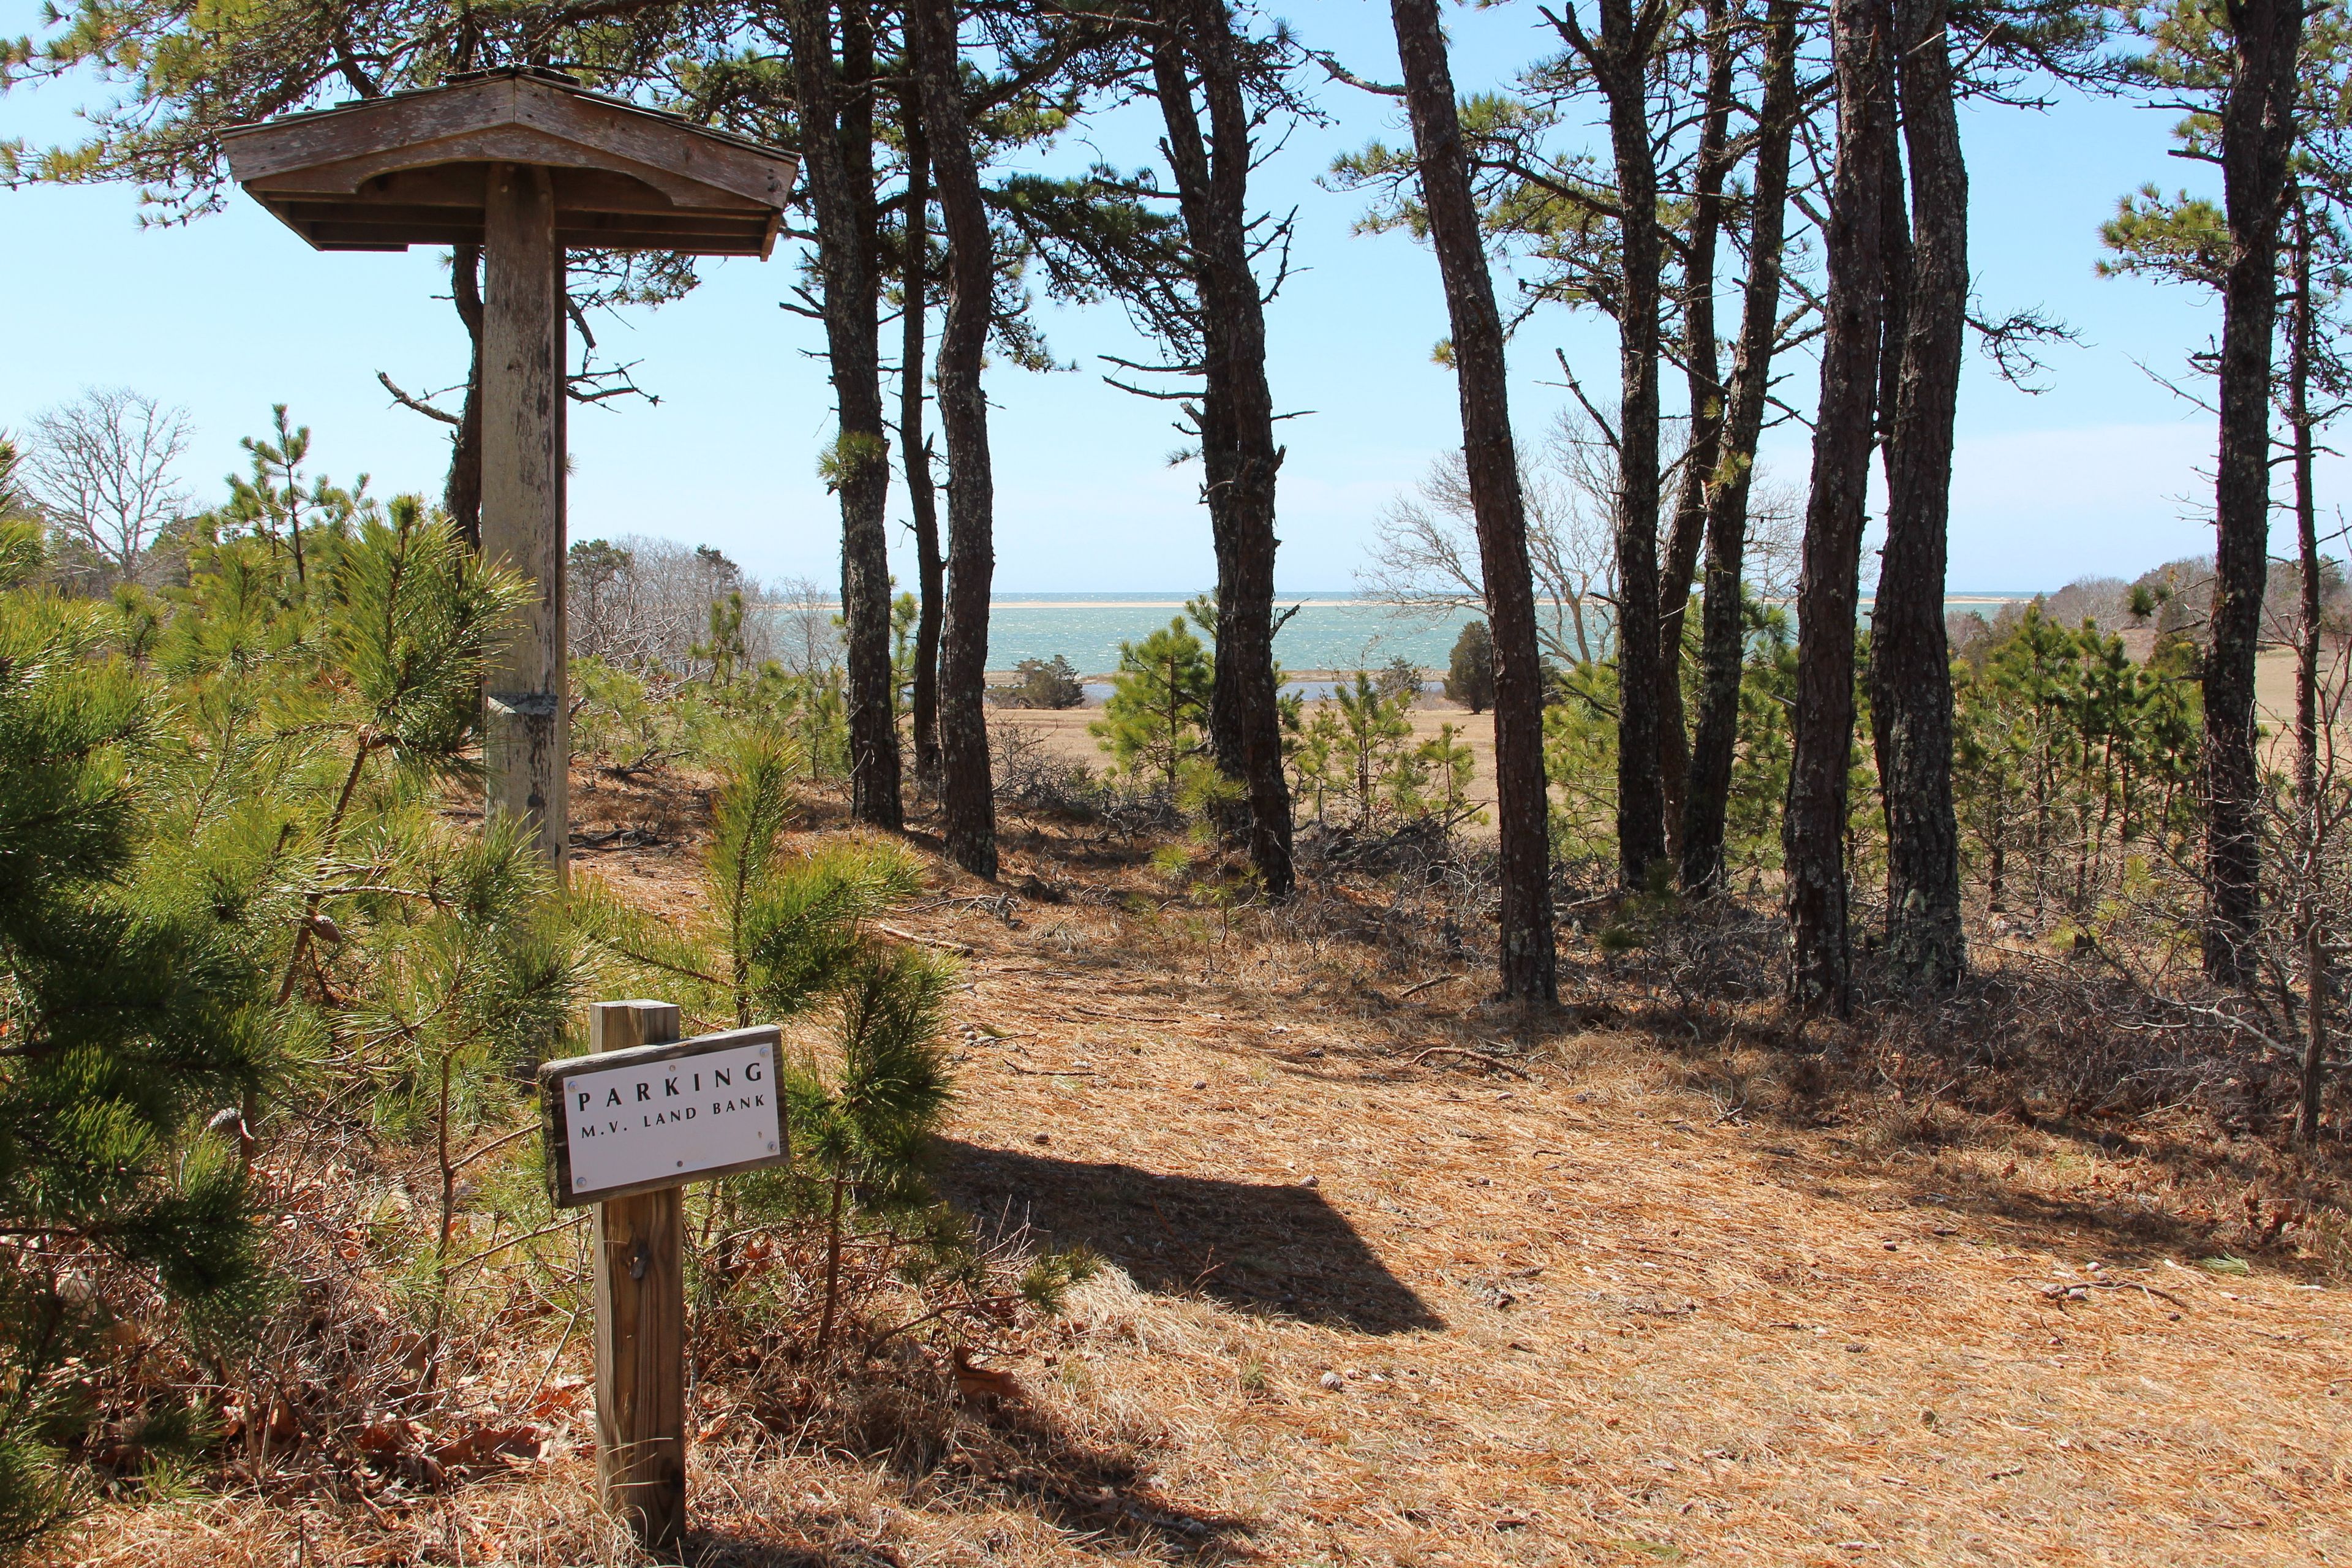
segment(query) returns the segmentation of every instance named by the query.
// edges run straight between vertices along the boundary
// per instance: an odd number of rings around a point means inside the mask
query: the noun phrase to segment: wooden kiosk
[[[486,559],[508,565],[537,588],[520,634],[484,677],[487,814],[531,819],[543,855],[562,874],[569,844],[565,572],[566,251],[572,247],[767,258],[797,163],[790,154],[588,90],[562,74],[518,68],[463,74],[444,85],[236,128],[222,137],[233,175],[245,189],[320,250],[403,250],[413,245],[479,244],[483,248],[481,547]],[[614,1183],[581,1175],[556,1201],[596,1205],[598,1471],[606,1505],[651,1549],[676,1550],[686,1513],[679,1184],[714,1173],[683,1153],[646,1179]],[[772,1048],[772,1029],[747,1047],[732,1035],[677,1046],[677,1008],[663,1004],[619,1003],[592,1008],[592,1047],[625,1064],[734,1048]],[[763,1147],[724,1170],[783,1160],[783,1127],[771,1093],[757,1108],[773,1122]],[[580,1061],[551,1065],[580,1074]]]
[[[445,85],[236,127],[222,136],[233,176],[247,191],[320,250],[403,251],[412,245],[481,244],[484,257],[481,540],[485,558],[506,564],[537,587],[525,626],[484,679],[487,812],[533,817],[544,856],[562,871],[568,849],[568,719],[564,591],[567,348],[564,263],[567,248],[666,251],[687,255],[768,257],[797,163],[793,155],[586,89],[561,73],[511,68],[462,74]]]

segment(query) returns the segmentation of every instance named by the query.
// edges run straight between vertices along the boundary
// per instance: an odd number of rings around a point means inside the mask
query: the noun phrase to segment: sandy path
[[[1169,1448],[1155,1486],[1165,1505],[1242,1522],[1274,1561],[1552,1562],[2325,1563],[2352,1561],[2352,1342],[2341,1297],[2274,1276],[2220,1277],[2153,1249],[2128,1223],[2146,1168],[2079,1154],[2063,1192],[2002,1175],[2012,1157],[1872,1160],[1848,1140],[1717,1120],[1655,1080],[1640,1050],[1588,1037],[1530,1082],[1398,1070],[1390,1022],[1370,1037],[1307,1006],[1150,982],[1107,952],[1024,966],[1017,935],[976,965],[975,1018],[1039,1037],[974,1047],[954,1184],[982,1213],[1012,1209],[1108,1255],[1124,1273],[1081,1313],[1084,1379],[1070,1413],[1109,1385],[1122,1404],[1164,1412]],[[1095,1015],[1120,1010],[1178,1021],[1119,1023]],[[1030,1077],[1084,1061],[1097,1077]]]

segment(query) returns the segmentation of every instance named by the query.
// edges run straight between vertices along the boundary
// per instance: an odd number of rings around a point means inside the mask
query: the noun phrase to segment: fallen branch
[[[1063,1010],[1118,1022],[1171,1025],[1180,1024],[1186,1020],[1179,1018],[1112,1012],[1075,1004],[1063,1004]]]
[[[2189,1310],[2189,1304],[2171,1293],[2138,1281],[2101,1281],[2102,1288],[2117,1289],[2137,1289],[2148,1295],[2160,1298],[2185,1310]]]
[[[1534,1082],[1533,1076],[1516,1067],[1498,1059],[1489,1052],[1465,1047],[1436,1046],[1425,1049],[1411,1059],[1412,1065],[1422,1065],[1433,1056],[1445,1056],[1464,1058],[1476,1061],[1486,1067],[1506,1072],[1525,1081]]]
[[[1465,977],[1459,974],[1446,974],[1416,984],[1400,992],[1397,996],[1400,1001],[1412,996],[1423,990],[1459,980]]]
[[[874,921],[873,929],[900,941],[954,952],[966,957],[976,953],[976,949],[969,944],[930,937],[908,931],[883,922]]]
[[[1026,1076],[1057,1077],[1066,1076],[1099,1076],[1095,1069],[1035,1069],[1022,1067],[1008,1060],[1003,1064],[1009,1071]]]

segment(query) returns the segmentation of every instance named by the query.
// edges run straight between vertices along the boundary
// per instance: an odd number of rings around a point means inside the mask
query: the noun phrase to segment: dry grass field
[[[1100,707],[1065,710],[1003,709],[991,710],[991,725],[1034,737],[1048,755],[1100,770],[1109,760],[1087,726],[1101,718]],[[1438,696],[1425,695],[1411,712],[1413,743],[1436,737],[1444,724],[1454,724],[1462,742],[1472,750],[1475,769],[1466,799],[1491,815],[1494,798],[1493,716],[1490,712],[1475,714]]]
[[[1060,710],[1010,709],[992,710],[991,723],[1034,736],[1049,755],[1100,769],[1107,757],[1086,727],[1101,717],[1097,707]],[[1494,801],[1492,713],[1474,714],[1443,698],[1430,693],[1421,700],[1411,714],[1415,742],[1435,737],[1442,723],[1454,724],[1472,751],[1475,766],[1468,797],[1491,815]],[[2291,736],[2294,702],[2294,658],[2290,649],[2273,648],[2263,652],[2257,665],[2257,700],[2262,720],[2278,745],[2286,744]],[[2126,641],[2134,658],[2146,657],[2145,636],[2137,642]],[[1328,678],[1336,672],[1312,671],[1301,677]],[[1472,831],[1491,834],[1491,826]]]
[[[1572,943],[1570,1009],[1534,1026],[1484,1006],[1481,973],[1391,973],[1331,929],[1187,906],[1136,862],[1085,853],[1049,825],[1014,825],[1002,887],[1032,889],[1014,900],[935,863],[932,890],[893,925],[966,956],[956,1050],[961,1096],[940,1182],[983,1222],[1095,1249],[1111,1266],[1003,1361],[1018,1397],[941,1407],[922,1463],[757,1426],[707,1387],[696,1417],[689,1563],[751,1565],[1200,1563],[1338,1564],[2352,1564],[2352,1310],[2312,1225],[2251,1232],[2280,1157],[2189,1121],[2109,1133],[1977,1118],[1870,1088],[1825,1095],[1764,1024],[1675,1042],[1612,1009],[1604,962]],[[49,1562],[113,1567],[628,1563],[593,1507],[584,1405],[585,1336],[524,1321],[483,1397],[534,1396],[545,1439],[504,1475],[445,1492],[337,1501],[196,1492],[101,1510],[57,1543]],[[583,819],[661,823],[664,847],[582,855],[583,867],[659,904],[690,901],[694,800],[581,781]]]

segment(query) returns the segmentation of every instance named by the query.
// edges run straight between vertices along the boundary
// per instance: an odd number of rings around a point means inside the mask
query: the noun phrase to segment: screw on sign
[[[553,1195],[559,1204],[576,1205],[768,1163],[780,1152],[782,1136],[775,1086],[777,1031],[757,1027],[703,1037],[683,1045],[639,1047],[615,1062],[606,1057],[581,1058],[542,1076],[562,1118],[562,1176]]]
[[[682,1537],[685,1513],[684,1309],[682,1183],[782,1163],[790,1152],[777,1082],[782,1034],[773,1026],[734,1029],[678,1042],[679,1008],[656,1000],[598,1003],[590,1008],[592,1055],[547,1063],[538,1073],[551,1198],[559,1206],[595,1205],[597,1440],[600,1485],[607,1505],[650,1548],[672,1550]]]

